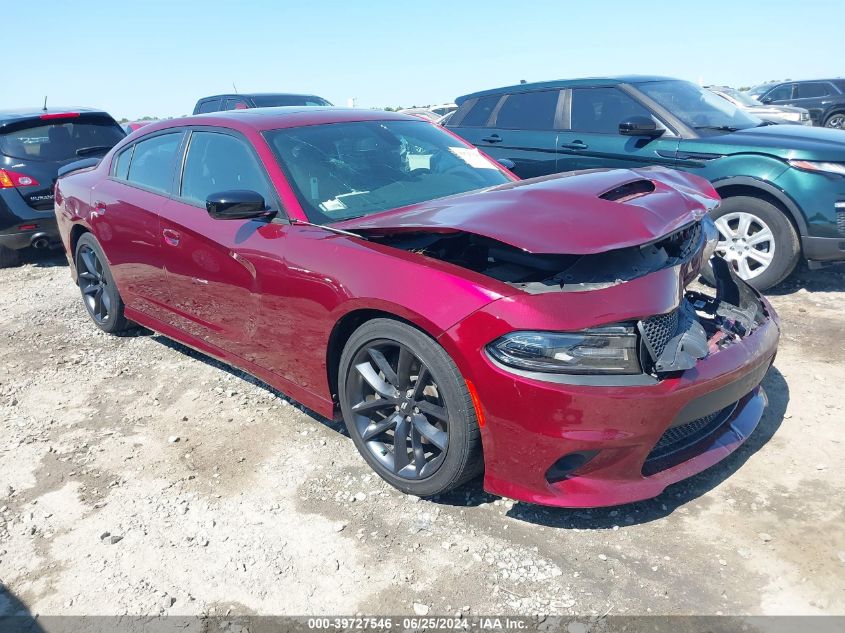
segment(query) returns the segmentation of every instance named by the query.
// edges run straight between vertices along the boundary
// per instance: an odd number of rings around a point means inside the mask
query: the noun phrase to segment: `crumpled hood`
[[[638,169],[590,170],[515,182],[488,189],[441,199],[336,224],[337,228],[381,235],[399,232],[467,232],[494,239],[531,253],[584,255],[603,252],[652,242],[702,217],[719,203],[719,197],[709,182],[697,176],[659,167]]]

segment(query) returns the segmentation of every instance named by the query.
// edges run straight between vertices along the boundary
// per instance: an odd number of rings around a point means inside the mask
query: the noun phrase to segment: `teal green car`
[[[566,171],[600,168],[627,168],[658,164],[691,172],[711,180],[724,201],[712,214],[721,237],[716,252],[730,262],[740,277],[762,290],[784,281],[802,257],[813,266],[845,260],[845,130],[769,124],[745,113],[720,97],[689,82],[667,77],[628,77],[569,80],[524,84],[475,93],[455,99],[459,107],[446,126],[526,179]]]

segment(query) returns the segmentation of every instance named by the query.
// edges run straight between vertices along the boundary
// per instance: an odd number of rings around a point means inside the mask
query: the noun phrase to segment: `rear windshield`
[[[105,153],[126,135],[123,129],[112,120],[103,118],[70,118],[48,121],[37,120],[25,125],[17,125],[10,131],[0,134],[0,154],[16,158],[40,160],[61,161]]]
[[[256,107],[300,106],[331,106],[332,104],[322,98],[315,96],[287,95],[259,95],[252,98]]]

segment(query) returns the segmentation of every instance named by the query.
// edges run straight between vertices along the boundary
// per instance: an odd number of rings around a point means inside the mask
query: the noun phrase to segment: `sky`
[[[236,89],[241,92],[297,92],[317,94],[340,106],[354,98],[357,107],[413,106],[447,102],[472,91],[529,81],[623,74],[661,74],[709,84],[747,86],[770,80],[845,76],[841,50],[842,32],[841,0],[818,0],[807,4],[793,0],[738,0],[626,2],[622,0],[454,0],[447,2],[396,0],[276,0],[146,0],[37,0],[5,3],[2,13],[3,62],[0,77],[0,109],[41,105],[46,94],[49,105],[100,107],[117,118],[166,117],[190,114],[198,98]]]

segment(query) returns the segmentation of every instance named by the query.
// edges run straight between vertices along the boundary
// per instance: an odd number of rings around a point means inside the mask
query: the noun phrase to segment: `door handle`
[[[180,242],[181,237],[180,233],[174,230],[170,229],[163,229],[162,233],[165,242],[169,245],[174,246],[178,246]]]
[[[577,140],[570,143],[565,143],[560,146],[562,149],[580,150],[588,149],[588,145],[583,142],[579,140]]]
[[[502,140],[499,136],[498,134],[492,134],[491,136],[484,138],[480,139],[484,142],[493,143],[498,143],[502,142]]]

